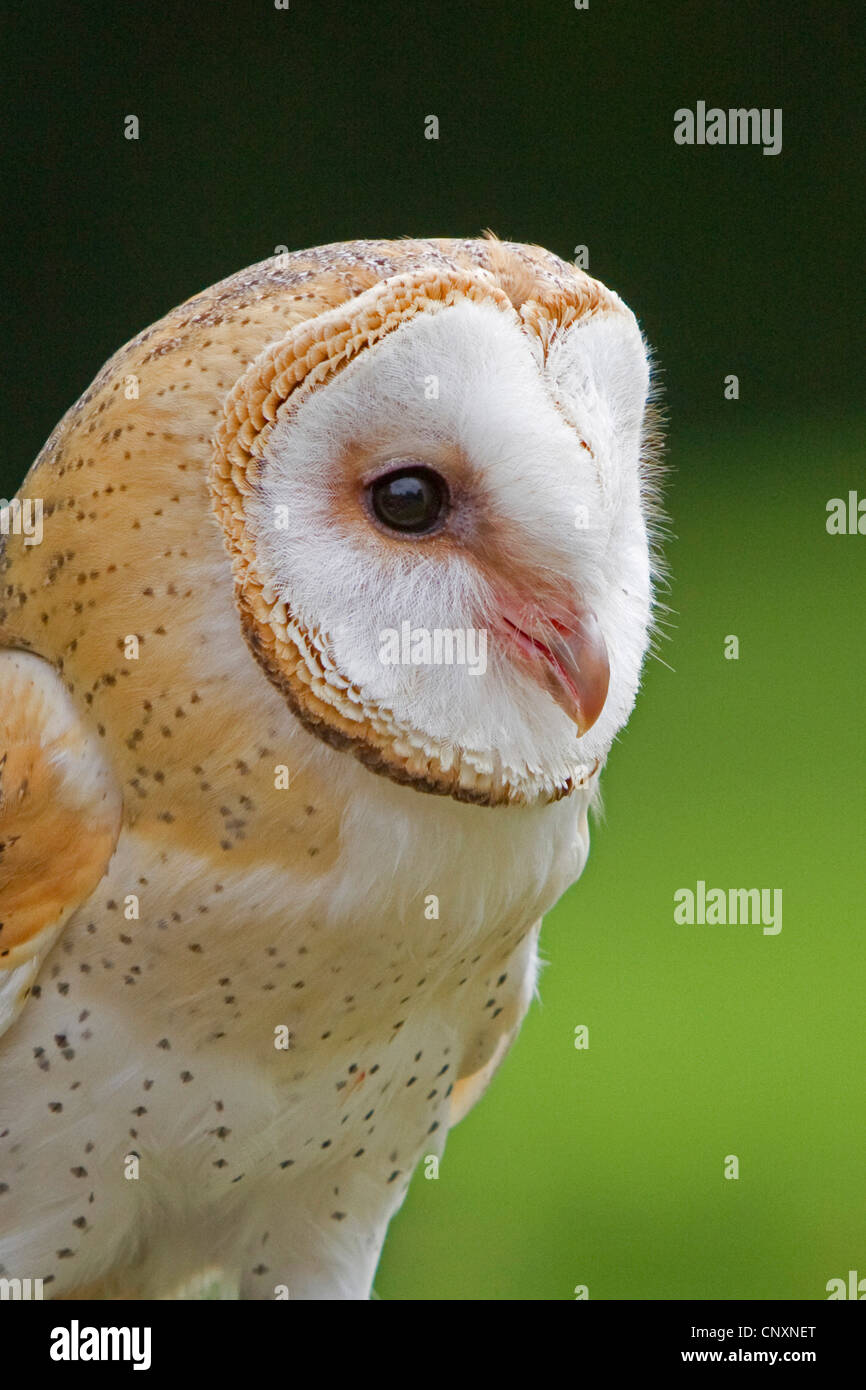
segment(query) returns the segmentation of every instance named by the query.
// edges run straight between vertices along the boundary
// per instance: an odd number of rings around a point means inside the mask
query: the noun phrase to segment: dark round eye
[[[435,530],[446,513],[448,505],[448,490],[445,481],[433,470],[420,466],[400,469],[376,479],[369,487],[372,508],[378,520],[389,529],[410,534],[422,534]]]

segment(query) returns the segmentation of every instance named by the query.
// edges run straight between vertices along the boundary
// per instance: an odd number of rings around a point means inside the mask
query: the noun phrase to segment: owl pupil
[[[377,479],[371,486],[370,491],[373,510],[379,521],[390,529],[405,533],[420,534],[434,529],[442,518],[447,505],[447,489],[443,479],[427,467],[401,470]]]

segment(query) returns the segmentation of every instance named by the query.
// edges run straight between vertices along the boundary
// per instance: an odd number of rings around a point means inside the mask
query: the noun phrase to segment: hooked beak
[[[579,736],[583,736],[597,721],[605,704],[609,686],[610,672],[607,649],[596,618],[590,609],[582,608],[563,617],[535,614],[530,610],[519,611],[520,623],[501,613],[505,633],[520,649],[536,676],[577,727]]]

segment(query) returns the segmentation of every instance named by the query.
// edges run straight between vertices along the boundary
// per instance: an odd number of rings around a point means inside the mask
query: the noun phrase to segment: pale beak
[[[528,617],[526,611],[521,611],[519,624],[503,613],[502,618],[506,631],[530,662],[534,671],[554,699],[577,726],[578,733],[581,737],[595,724],[604,706],[609,688],[610,672],[607,649],[594,613],[585,607],[564,618],[540,615]]]

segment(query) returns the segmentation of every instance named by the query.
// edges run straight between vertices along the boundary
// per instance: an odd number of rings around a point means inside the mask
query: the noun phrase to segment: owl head
[[[350,750],[373,770],[418,789],[488,805],[555,801],[592,778],[632,708],[648,643],[652,604],[650,516],[652,480],[647,453],[648,357],[636,320],[618,297],[581,271],[535,249],[477,242],[486,252],[474,265],[436,256],[381,279],[350,299],[303,321],[260,353],[230,390],[217,436],[210,485],[230,555],[244,634],[263,669],[307,727],[330,744]]]

